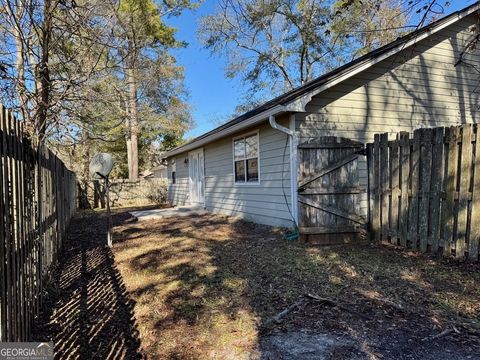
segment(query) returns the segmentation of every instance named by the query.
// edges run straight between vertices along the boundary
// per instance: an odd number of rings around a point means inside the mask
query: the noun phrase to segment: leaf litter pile
[[[480,359],[480,265],[433,258],[383,246],[353,246],[319,247],[282,240],[281,231],[232,218],[215,215],[195,216],[123,223],[115,227],[114,248],[115,261],[133,303],[143,352],[150,358],[212,359],[308,359],[313,358],[354,359]],[[315,350],[315,343],[323,340],[328,346]]]

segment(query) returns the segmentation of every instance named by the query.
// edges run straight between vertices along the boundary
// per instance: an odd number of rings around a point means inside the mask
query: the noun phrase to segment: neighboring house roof
[[[153,167],[149,170],[151,171],[162,170],[167,168],[167,166],[165,165],[160,165]]]
[[[393,55],[456,22],[480,9],[480,0],[471,5],[404,36],[340,67],[301,86],[275,98],[206,133],[199,136],[185,144],[163,154],[164,159],[180,153],[191,150],[215,140],[264,121],[271,115],[276,115],[286,112],[304,112],[307,104],[313,96],[367,69],[373,65]]]
[[[154,176],[155,174],[155,172],[161,171],[165,171],[167,170],[167,166],[165,165],[160,165],[153,167],[141,173],[141,177],[148,178],[150,178]]]

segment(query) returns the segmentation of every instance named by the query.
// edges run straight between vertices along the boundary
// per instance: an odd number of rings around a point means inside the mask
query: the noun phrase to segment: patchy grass
[[[276,326],[275,331],[304,328],[350,334],[373,356],[393,356],[414,342],[436,334],[450,326],[456,325],[458,346],[477,347],[478,339],[473,331],[480,322],[480,266],[468,263],[460,264],[377,246],[314,247],[303,244],[281,240],[280,232],[266,227],[215,215],[206,215],[193,218],[175,218],[126,224],[115,227],[115,260],[132,299],[136,302],[135,311],[144,351],[152,358],[201,359],[205,358],[238,359],[260,356],[259,344],[266,331],[261,326],[271,317],[307,293],[311,293],[330,298],[351,309],[353,313],[319,304],[312,304],[289,315],[285,322]],[[360,313],[372,320],[361,320],[355,313]]]

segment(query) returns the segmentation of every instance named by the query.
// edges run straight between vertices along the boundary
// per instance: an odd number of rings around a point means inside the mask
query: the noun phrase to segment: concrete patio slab
[[[154,219],[158,219],[168,217],[182,217],[196,215],[202,215],[210,213],[202,207],[196,206],[182,206],[180,207],[176,207],[161,209],[144,210],[138,211],[133,211],[129,213],[140,221]]]

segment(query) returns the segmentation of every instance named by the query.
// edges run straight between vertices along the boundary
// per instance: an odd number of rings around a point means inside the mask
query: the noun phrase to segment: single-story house
[[[423,127],[447,126],[460,123],[479,122],[480,63],[478,53],[471,44],[478,43],[480,31],[480,6],[479,2],[434,22],[304,85],[280,96],[164,154],[167,163],[169,184],[168,194],[170,202],[175,205],[199,205],[215,213],[237,216],[259,223],[277,226],[292,226],[299,221],[299,178],[306,175],[305,165],[301,165],[299,150],[329,136],[351,140],[355,144],[371,142],[376,133],[410,131]],[[365,157],[355,158],[359,185],[361,189],[355,211],[361,216],[366,216],[368,206],[366,190],[368,179]],[[326,196],[323,202],[336,202]]]

